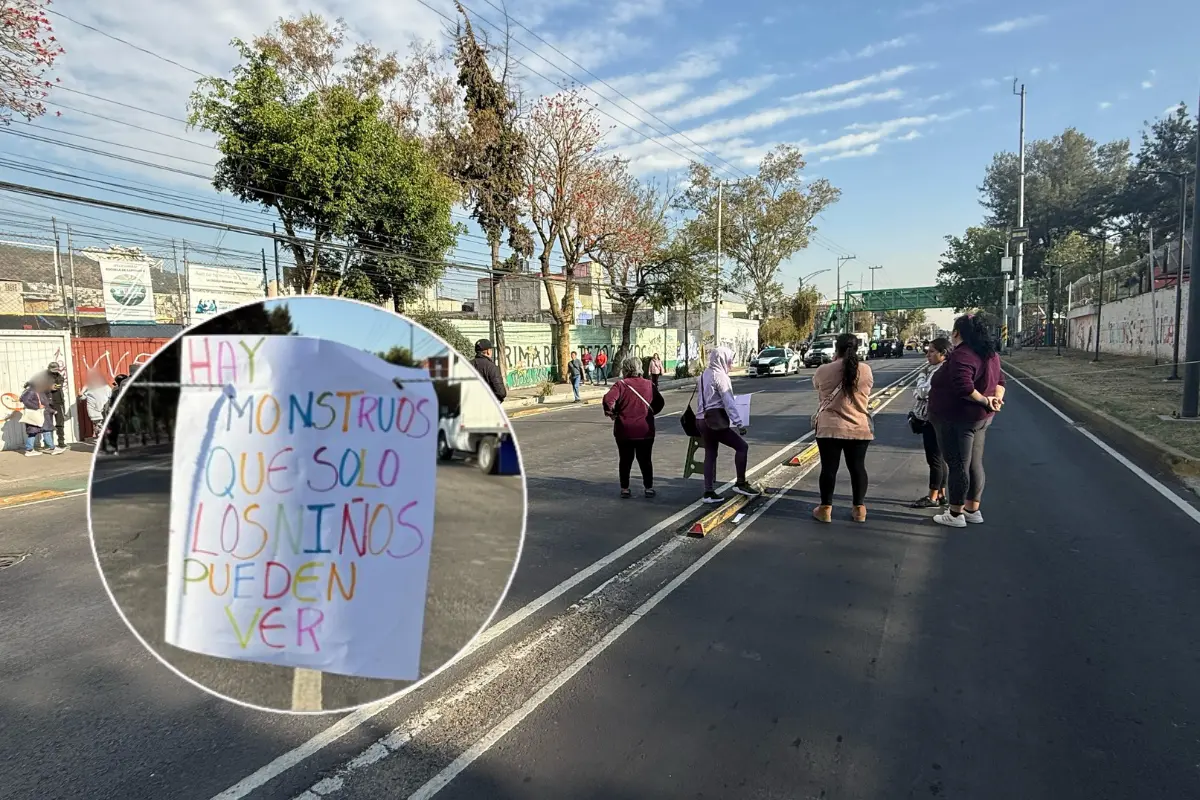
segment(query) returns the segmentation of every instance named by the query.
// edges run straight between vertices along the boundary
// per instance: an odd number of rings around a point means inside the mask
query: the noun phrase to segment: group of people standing
[[[992,336],[982,318],[969,314],[956,318],[949,338],[934,339],[926,348],[927,363],[914,384],[914,406],[908,417],[914,433],[921,435],[930,472],[928,494],[911,504],[915,508],[939,508],[933,519],[938,524],[959,528],[984,522],[980,507],[986,478],[983,463],[986,435],[994,414],[1004,407],[1005,380]],[[832,520],[833,496],[840,464],[844,461],[850,474],[852,501],[851,520],[864,523],[867,517],[866,498],[868,486],[866,459],[870,443],[874,438],[874,427],[869,405],[873,376],[870,366],[857,360],[858,338],[845,333],[836,340],[834,361],[818,368],[812,380],[818,393],[818,410],[813,419],[821,466],[819,482],[820,502],[812,513],[815,520],[826,523]]]
[[[25,457],[36,457],[44,454],[57,455],[66,451],[65,424],[70,415],[66,400],[64,367],[58,362],[51,362],[45,371],[37,373],[25,384],[20,400],[22,406],[20,422],[25,426]],[[112,401],[127,375],[118,375],[112,387],[96,376],[79,393],[96,434],[103,428],[112,406]],[[105,431],[104,450],[114,452],[119,451],[120,424],[113,418]]]

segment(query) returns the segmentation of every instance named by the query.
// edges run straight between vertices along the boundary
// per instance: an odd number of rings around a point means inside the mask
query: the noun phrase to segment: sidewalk
[[[1060,358],[1054,348],[1033,349],[1025,348],[1003,358],[1003,362],[1018,377],[1029,382],[1034,390],[1048,387],[1083,409],[1107,418],[1156,448],[1177,468],[1191,462],[1186,472],[1195,472],[1200,463],[1200,422],[1173,421],[1168,419],[1179,411],[1182,398],[1182,381],[1164,381],[1170,374],[1171,366],[1155,366],[1152,359],[1104,354],[1098,363],[1091,362],[1094,354],[1063,350]]]
[[[554,384],[550,395],[541,398],[539,387],[523,387],[510,390],[503,404],[504,410],[510,414],[521,409],[551,407],[573,403],[574,399],[571,384]],[[598,402],[619,378],[610,377],[608,385],[601,384],[595,385],[582,384],[580,390],[580,398],[585,404]],[[662,391],[691,385],[696,378],[664,379],[658,384]],[[747,374],[747,367],[735,367],[730,374],[735,378]]]
[[[67,451],[56,455],[43,454],[32,458],[26,457],[23,450],[7,450],[0,452],[0,506],[31,494],[45,492],[58,493],[86,488],[96,446],[85,442],[78,442],[69,446]],[[135,457],[140,453],[169,447],[169,443],[143,445],[133,442],[132,437],[128,448],[123,447],[120,456],[110,456],[101,454],[100,458],[122,458]]]

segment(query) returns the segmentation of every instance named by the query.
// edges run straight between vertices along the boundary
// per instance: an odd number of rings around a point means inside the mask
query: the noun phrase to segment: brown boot
[[[866,521],[867,513],[866,505],[857,505],[852,507],[852,518],[854,522],[862,523]]]
[[[832,515],[832,506],[828,505],[820,505],[813,509],[812,516],[816,521],[824,523],[830,523]]]

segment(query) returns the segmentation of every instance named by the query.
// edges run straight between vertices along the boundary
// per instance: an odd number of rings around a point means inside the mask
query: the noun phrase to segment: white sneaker
[[[66,452],[67,452],[67,448],[63,447],[56,447],[49,451],[49,454],[54,455],[60,454]]]
[[[965,528],[967,524],[966,513],[956,516],[952,515],[948,510],[932,517],[935,523],[949,527],[958,528]]]
[[[976,524],[980,524],[984,522],[984,519],[979,509],[973,512],[964,510],[963,515],[967,523]]]
[[[27,450],[24,455],[27,457],[32,457],[39,456],[42,454],[36,450]]]

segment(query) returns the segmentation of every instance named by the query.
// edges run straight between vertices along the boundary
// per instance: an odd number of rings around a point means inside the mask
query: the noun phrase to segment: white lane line
[[[776,493],[770,496],[740,525],[734,528],[729,534],[635,610],[604,637],[562,672],[555,677],[489,732],[410,796],[408,800],[429,800],[515,728],[526,718],[658,605],[752,526],[754,522],[806,476],[819,466],[819,461],[814,461],[792,478]],[[901,394],[896,392],[871,413],[875,416]]]
[[[1149,474],[1090,431],[1082,427],[1078,423],[1006,370],[1005,373],[1007,377],[1044,405],[1065,422],[1152,488],[1195,522],[1200,524],[1200,511],[1167,486]]]
[[[300,745],[284,753],[211,799],[213,800],[240,800],[384,712],[403,698],[397,698],[361,708],[349,714]],[[486,630],[455,658],[453,664],[499,637],[564,594],[700,508],[704,504],[697,500],[564,581]],[[747,475],[756,474],[813,437],[813,432],[809,431],[776,451],[747,470]],[[897,385],[918,371],[913,369],[888,387]],[[727,491],[734,485],[732,481],[720,487],[721,492]]]

